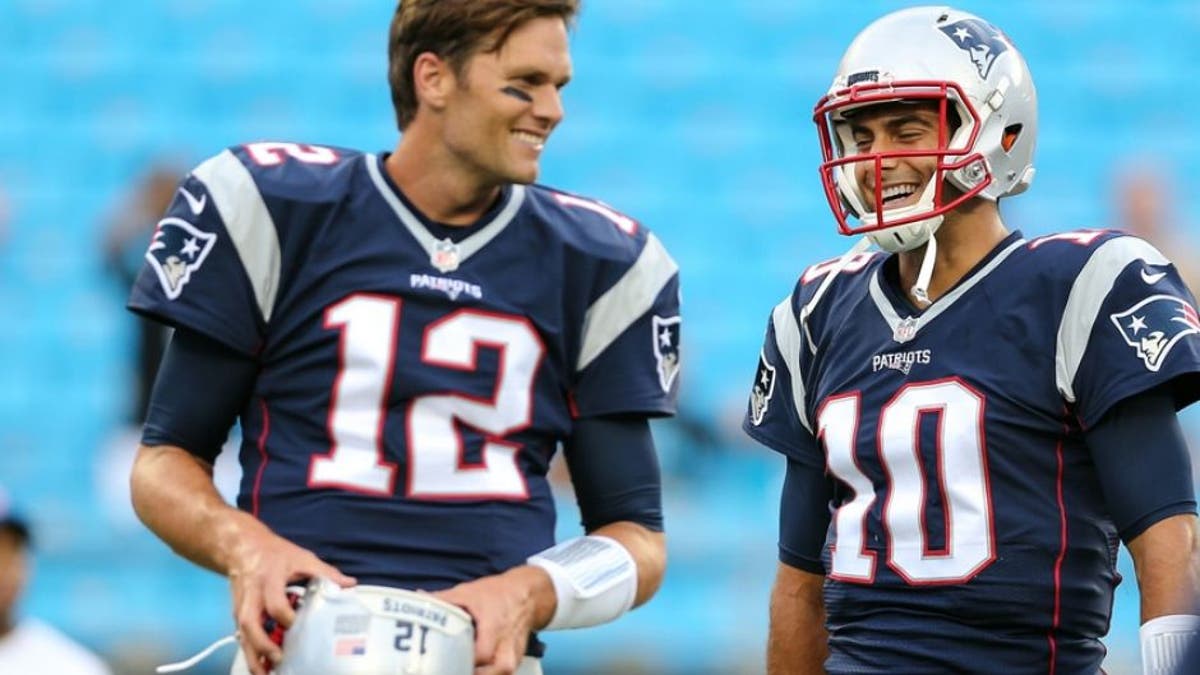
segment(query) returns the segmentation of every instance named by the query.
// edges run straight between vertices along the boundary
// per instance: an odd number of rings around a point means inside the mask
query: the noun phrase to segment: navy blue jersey
[[[476,227],[448,228],[426,220],[389,181],[379,156],[345,150],[285,143],[259,143],[230,149],[200,164],[186,179],[155,233],[130,301],[131,309],[170,324],[187,327],[257,359],[261,368],[250,401],[241,414],[243,475],[238,504],[284,536],[365,583],[434,590],[505,570],[553,543],[554,509],[546,474],[550,457],[577,417],[616,414],[666,415],[674,412],[680,336],[677,267],[656,237],[638,223],[598,202],[536,186],[510,186]]]
[[[827,471],[834,495],[828,511],[811,515],[829,526],[823,550],[814,553],[824,566],[830,673],[1096,673],[1100,667],[1116,583],[1117,532],[1107,512],[1083,433],[1120,400],[1161,385],[1174,384],[1180,407],[1200,398],[1200,327],[1193,299],[1166,257],[1140,239],[1113,232],[1073,232],[1027,241],[1013,233],[949,292],[921,312],[911,306],[899,288],[894,257],[867,253],[852,259],[804,321],[801,313],[834,265],[813,266],[772,314],[744,427],[752,437],[817,471]]]

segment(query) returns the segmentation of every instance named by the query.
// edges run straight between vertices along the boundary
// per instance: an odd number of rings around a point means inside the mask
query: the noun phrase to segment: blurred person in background
[[[143,265],[146,249],[158,221],[175,198],[179,176],[182,172],[177,165],[165,161],[154,163],[135,184],[130,194],[125,197],[106,226],[103,247],[105,269],[123,289],[131,288]],[[136,382],[128,409],[128,419],[131,424],[141,426],[156,374],[170,335],[170,329],[162,324],[140,316],[134,316],[137,325],[135,348]]]
[[[1142,157],[1124,160],[1117,165],[1111,180],[1110,189],[1115,227],[1144,239],[1171,257],[1181,277],[1194,295],[1200,287],[1200,248],[1186,223],[1179,215],[1177,190],[1173,172],[1166,170],[1165,161]],[[1200,410],[1190,409],[1180,418],[1193,456],[1193,482],[1200,486],[1200,463],[1196,459],[1200,444]]]
[[[0,492],[0,673],[18,675],[41,673],[57,675],[109,675],[110,671],[101,659],[48,624],[33,618],[18,616],[18,601],[30,582],[32,573],[31,534],[27,521],[11,509],[6,496]]]
[[[1036,91],[1021,53],[999,29],[976,16],[944,7],[920,7],[884,15],[861,32],[844,55],[831,87],[815,108],[823,154],[822,181],[842,234],[866,236],[842,258],[810,267],[771,315],[744,427],[752,437],[787,456],[781,508],[778,570],[771,603],[767,670],[773,675],[918,672],[1095,673],[1101,669],[1115,585],[1117,543],[1124,540],[1134,560],[1141,601],[1141,646],[1148,673],[1170,660],[1177,640],[1197,631],[1196,506],[1188,455],[1176,411],[1200,398],[1200,324],[1194,299],[1166,257],[1142,239],[1107,230],[1069,232],[1027,241],[1003,223],[997,201],[1029,188],[1037,126]],[[886,254],[866,252],[873,242]]]
[[[1113,176],[1110,192],[1112,196],[1117,227],[1144,239],[1171,256],[1183,279],[1194,294],[1200,287],[1200,248],[1190,236],[1184,223],[1177,217],[1174,207],[1178,202],[1169,172],[1162,169],[1162,161],[1132,160],[1119,165]]]
[[[131,362],[129,386],[122,389],[124,408],[124,423],[113,429],[98,450],[95,474],[99,505],[112,525],[124,531],[140,531],[141,526],[130,504],[129,476],[154,380],[171,332],[170,327],[144,317],[131,316],[133,341],[127,350]],[[126,190],[104,223],[102,251],[104,270],[126,295],[145,262],[146,249],[157,223],[177,193],[178,178],[184,170],[180,165],[167,159],[160,159],[153,162]]]
[[[266,142],[234,147],[201,164],[185,178],[155,235],[129,303],[132,309],[176,328],[158,375],[131,481],[135,508],[145,523],[180,555],[228,576],[242,649],[233,671],[261,674],[283,658],[291,671],[333,673],[304,662],[305,633],[290,633],[282,650],[262,620],[301,630],[306,610],[349,597],[422,608],[424,616],[452,616],[463,607],[474,621],[474,643],[466,646],[467,667],[480,675],[540,672],[540,644],[532,631],[585,627],[610,621],[654,595],[665,567],[660,476],[648,418],[675,412],[680,321],[677,267],[657,238],[641,224],[599,202],[534,185],[543,147],[563,116],[561,91],[572,75],[567,32],[577,10],[577,0],[403,0],[389,33],[389,76],[401,137],[395,151],[376,154],[306,144]],[[545,471],[560,440],[588,534],[554,545],[554,508]],[[243,481],[236,510],[222,500],[211,482],[213,461],[235,417],[241,420]],[[406,649],[367,650],[370,658],[417,659],[413,629],[387,625]],[[286,584],[320,576],[350,591],[316,583],[297,614],[285,593]],[[322,654],[335,654],[330,634],[311,637]],[[378,660],[376,672],[397,672],[401,666]],[[408,663],[409,672],[432,673],[431,666]],[[425,624],[446,644],[457,638]]]

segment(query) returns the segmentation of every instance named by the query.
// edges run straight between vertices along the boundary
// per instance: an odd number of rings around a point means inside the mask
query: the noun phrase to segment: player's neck
[[[929,298],[934,301],[951,289],[998,245],[1010,233],[1002,222],[994,203],[986,202],[975,205],[975,209],[959,209],[947,214],[946,218],[936,235],[938,245],[933,272],[928,291]],[[916,282],[927,246],[922,247],[899,254],[899,273],[902,288],[912,304],[920,306],[910,291]]]
[[[473,225],[493,205],[500,191],[500,186],[484,183],[466,174],[452,158],[446,156],[443,148],[436,145],[424,143],[419,132],[403,135],[394,152],[385,160],[385,170],[407,199],[429,219],[448,225]]]

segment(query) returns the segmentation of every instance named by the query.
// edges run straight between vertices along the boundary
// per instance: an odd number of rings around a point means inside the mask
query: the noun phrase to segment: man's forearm
[[[823,675],[828,650],[823,607],[823,577],[796,569],[781,563],[778,568],[776,581],[772,591],[770,607],[770,623],[767,653],[767,675]]]
[[[1141,623],[1162,616],[1177,614],[1195,614],[1200,611],[1200,567],[1200,540],[1197,536],[1197,518],[1189,513],[1163,519],[1129,542],[1128,547],[1135,564],[1141,599]]]
[[[197,564],[222,574],[228,574],[232,554],[246,529],[266,528],[251,516],[225,503],[213,484],[211,467],[181,448],[170,446],[143,447],[139,448],[131,474],[131,495],[134,509],[143,523],[178,554]]]

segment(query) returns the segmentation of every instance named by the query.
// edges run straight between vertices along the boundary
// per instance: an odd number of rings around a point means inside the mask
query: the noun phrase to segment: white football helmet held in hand
[[[909,251],[927,242],[941,224],[944,214],[974,197],[992,201],[1027,190],[1034,176],[1032,163],[1037,127],[1036,92],[1024,59],[1006,34],[977,16],[947,7],[917,7],[891,13],[873,22],[857,36],[843,56],[831,87],[814,109],[814,120],[819,128],[823,159],[820,169],[824,189],[843,235],[865,234],[886,251]],[[863,106],[903,101],[935,103],[940,117],[939,148],[858,154],[847,120]],[[872,193],[858,183],[854,166],[861,161],[874,163],[875,185],[883,185],[882,161],[898,157],[937,158],[934,174],[915,202],[889,209],[883,202],[882,190]]]
[[[474,671],[474,631],[471,617],[462,609],[439,600],[428,594],[377,586],[360,586],[343,589],[327,579],[311,581],[294,622],[284,635],[282,662],[272,671],[279,675],[471,675]]]

